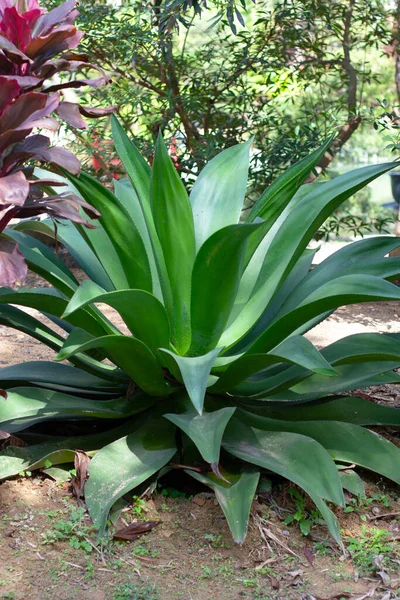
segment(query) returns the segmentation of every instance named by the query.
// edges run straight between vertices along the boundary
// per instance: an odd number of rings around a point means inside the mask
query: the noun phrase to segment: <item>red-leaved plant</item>
[[[0,0],[0,235],[13,218],[24,218],[46,213],[55,218],[67,219],[90,226],[80,213],[79,206],[91,217],[99,216],[98,212],[70,191],[47,195],[45,189],[58,185],[56,181],[34,179],[32,164],[36,161],[60,166],[74,174],[78,174],[80,167],[78,159],[68,150],[58,147],[50,147],[50,139],[41,133],[31,134],[37,128],[56,132],[59,125],[54,113],[74,127],[87,128],[84,117],[100,117],[112,112],[113,106],[106,109],[90,108],[62,100],[62,90],[66,88],[78,88],[86,85],[97,87],[108,82],[108,78],[100,68],[89,63],[87,56],[72,52],[78,45],[83,35],[74,24],[77,15],[76,0],[69,0],[47,13],[36,0]],[[24,280],[27,270],[25,262],[15,243],[4,236],[0,238],[0,286],[11,286]],[[98,71],[99,75],[96,79],[73,78],[63,83],[53,80],[55,75],[62,72],[76,72],[85,68]]]

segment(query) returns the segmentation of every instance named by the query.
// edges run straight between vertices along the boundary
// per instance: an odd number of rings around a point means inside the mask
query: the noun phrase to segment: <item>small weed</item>
[[[230,544],[225,544],[222,540],[222,535],[218,534],[219,535],[213,534],[205,534],[202,536],[204,540],[214,548],[216,549],[219,548],[230,548]]]
[[[332,548],[329,543],[329,542],[324,540],[319,542],[314,543],[314,550],[316,555],[323,556],[330,554],[332,554]]]
[[[85,512],[83,508],[72,509],[72,510],[68,521],[57,521],[54,525],[54,529],[48,530],[42,534],[42,544],[52,544],[58,541],[63,541],[68,540],[71,547],[77,550],[81,550],[89,554],[93,549],[92,545],[86,539],[90,533],[90,528],[84,524],[84,518]]]
[[[112,600],[159,600],[159,596],[156,587],[153,585],[149,585],[143,584],[138,586],[138,585],[132,583],[122,584],[117,587]]]
[[[306,506],[307,501],[297,489],[290,488],[289,493],[294,501],[296,512],[291,514],[285,519],[284,524],[287,525],[294,523],[298,524],[301,532],[305,537],[309,534],[312,526],[323,522],[322,516],[318,510],[308,510]]]
[[[211,578],[212,574],[212,573],[211,569],[207,566],[203,565],[200,565],[202,570],[203,570],[203,574],[200,576],[203,578]]]
[[[373,559],[379,555],[383,556],[383,565],[387,567],[390,565],[390,559],[393,554],[396,554],[397,549],[392,541],[388,531],[381,529],[373,528],[369,529],[363,526],[361,530],[361,534],[356,538],[348,537],[347,540],[349,543],[348,549],[352,556],[353,562],[359,569],[362,575],[372,573],[375,569],[373,563]]]
[[[132,502],[133,502],[131,510],[134,516],[138,518],[143,518],[144,515],[146,511],[146,501],[141,498],[137,496],[133,496]]]

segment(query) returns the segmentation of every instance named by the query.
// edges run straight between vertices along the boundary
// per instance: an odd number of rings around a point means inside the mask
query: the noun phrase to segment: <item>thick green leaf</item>
[[[132,415],[136,412],[135,403],[126,398],[103,401],[92,400],[84,397],[77,397],[59,392],[31,387],[22,387],[9,390],[7,399],[1,398],[0,405],[0,429],[12,433],[22,430],[36,423],[47,420],[73,418],[80,416],[94,418],[117,419]]]
[[[359,426],[338,421],[310,421],[296,422],[284,420],[280,421],[258,416],[246,411],[241,410],[236,417],[253,427],[270,432],[289,432],[303,435],[313,439],[326,449],[336,461],[352,463],[364,467],[382,475],[400,484],[400,450],[386,439]]]
[[[249,164],[249,153],[252,140],[246,143],[236,145],[221,152],[206,165],[199,175],[191,191],[190,200],[192,207],[195,227],[196,243],[197,251],[206,240],[215,232],[229,225],[238,224],[244,201],[247,183]]]
[[[326,283],[336,278],[345,274],[357,274],[364,273],[370,265],[379,261],[383,272],[386,268],[386,264],[390,259],[383,260],[386,254],[398,247],[399,243],[398,238],[386,236],[375,236],[377,237],[366,238],[346,245],[331,255],[313,268],[300,284],[287,299],[279,313],[280,316],[294,309],[312,293]]]
[[[151,169],[134,144],[127,135],[115,115],[111,115],[111,121],[113,138],[117,152],[133,185],[147,220],[151,214],[150,197],[150,179]]]
[[[129,214],[112,192],[88,175],[83,173],[78,177],[65,173],[68,178],[74,185],[85,200],[97,209],[101,214],[99,222],[113,245],[123,271],[116,279],[114,270],[106,270],[118,289],[131,288],[141,289],[152,292],[152,285],[150,267],[144,243],[136,226],[133,222]]]
[[[267,235],[268,249],[259,277],[261,283],[236,319],[225,333],[220,342],[221,345],[230,346],[245,334],[258,320],[278,288],[289,273],[305,249],[308,243],[318,228],[335,209],[347,198],[382,174],[395,167],[397,163],[387,163],[354,170],[339,176],[329,182],[313,188],[311,192],[305,195],[291,210],[289,205],[279,220],[279,226],[274,227]]]
[[[61,317],[68,303],[68,300],[60,296],[58,292],[51,288],[21,288],[16,291],[6,288],[0,288],[0,304],[14,304],[33,308],[43,313],[48,313],[57,317]],[[94,335],[101,335],[115,331],[115,327],[110,327],[107,320],[100,317],[96,314],[84,309],[77,311],[67,320],[75,326],[84,328],[90,333]]]
[[[151,203],[155,226],[165,260],[173,300],[171,306],[168,296],[164,296],[172,330],[172,340],[179,353],[184,354],[190,345],[190,286],[191,276],[195,254],[195,245],[193,216],[186,190],[169,156],[163,140],[161,134],[157,142],[152,170],[151,185]],[[163,288],[164,283],[161,278],[161,284]]]
[[[400,290],[394,284],[370,275],[345,275],[326,283],[312,293],[297,307],[274,322],[247,350],[247,354],[265,352],[270,350],[288,336],[293,333],[303,324],[323,313],[347,304],[355,304],[365,302],[392,300],[400,300]]]
[[[173,414],[169,413],[164,416],[182,430],[194,443],[205,461],[211,464],[215,467],[218,467],[222,437],[226,426],[236,409],[233,407],[227,407],[211,412],[204,412],[201,416],[191,407],[187,407],[184,412],[177,414]]]
[[[91,303],[105,303],[117,310],[133,335],[141,340],[155,352],[161,347],[169,346],[169,323],[164,307],[159,300],[149,293],[142,290],[122,290],[105,293],[101,288],[89,280],[85,280],[80,286],[70,301],[63,315],[68,316],[77,310]]]
[[[276,179],[263,193],[255,203],[247,218],[247,222],[252,222],[255,218],[259,217],[272,224],[278,216],[288,204],[296,192],[304,182],[307,177],[318,163],[327,151],[332,141],[331,137],[322,146],[300,161],[296,163]]]
[[[219,353],[221,349],[217,348],[204,355],[193,357],[182,357],[166,349],[160,349],[171,357],[178,367],[187,392],[194,407],[199,414],[202,415],[203,406],[206,390],[208,384],[210,372],[216,357]]]
[[[157,265],[154,253],[152,241],[150,237],[143,210],[138,198],[134,187],[129,179],[123,179],[121,180],[114,180],[114,192],[116,196],[121,202],[129,213],[139,232],[143,240],[149,261],[153,285],[153,293],[161,302],[163,298],[158,272]]]
[[[243,268],[245,255],[249,236],[260,225],[249,225],[239,224],[229,226],[213,234],[203,245],[198,252],[193,269],[191,310],[192,342],[190,354],[203,354],[215,347],[228,321],[236,296]]]
[[[126,493],[139,485],[168,463],[174,455],[176,451],[174,435],[175,429],[171,423],[164,419],[148,421],[135,432],[112,443],[102,448],[91,461],[89,469],[89,478],[85,486],[85,500],[92,518],[101,536],[104,531],[108,514],[113,504]]]
[[[341,482],[343,488],[359,498],[365,498],[366,496],[364,484],[360,477],[355,471],[351,470],[340,470],[339,474]]]
[[[211,472],[206,475],[190,470],[184,471],[200,482],[212,488],[227,520],[230,529],[235,542],[242,544],[244,541],[247,533],[249,517],[252,503],[257,487],[260,475],[259,472],[245,465],[240,472],[224,471],[223,474],[226,479],[231,482],[230,486],[219,479]]]
[[[172,314],[173,306],[173,300],[170,283],[161,244],[155,226],[151,204],[151,169],[127,135],[114,115],[112,117],[112,127],[115,146],[130,179],[140,205],[147,232],[146,236],[141,228],[143,224],[135,203],[132,198],[129,203],[122,199],[124,204],[142,235],[147,250],[147,235],[152,246],[152,253],[148,253],[153,279],[153,294],[161,300],[159,292],[160,285],[165,306],[169,307],[170,314]],[[156,279],[153,269],[153,258],[156,265],[158,274]]]
[[[125,394],[126,381],[121,384],[114,383],[88,373],[78,368],[72,367],[67,365],[44,361],[33,361],[5,367],[0,370],[0,387],[8,389],[16,385],[29,383],[42,385],[52,389],[64,389],[73,393],[73,388],[88,396],[107,395],[113,394],[115,396]]]
[[[0,325],[4,325],[18,330],[29,335],[57,351],[62,345],[64,340],[61,336],[35,318],[24,311],[10,305],[0,305]]]
[[[27,313],[16,308],[10,305],[0,306],[0,324],[16,329],[32,337],[45,344],[57,352],[61,349],[64,339],[40,321]],[[89,356],[71,359],[71,362],[76,365],[93,374],[108,379],[121,379],[120,375],[111,367],[100,362]],[[87,337],[92,337],[88,333]]]
[[[48,460],[54,465],[69,463],[74,461],[75,450],[94,451],[126,434],[135,430],[139,426],[135,424],[140,422],[140,418],[136,417],[134,423],[130,421],[101,433],[74,437],[53,437],[42,443],[37,443],[24,447],[9,447],[0,453],[0,480],[17,475],[22,471],[39,469],[45,466]],[[24,438],[27,435],[22,434]]]
[[[101,235],[101,246],[102,250],[101,254],[103,261],[99,259],[94,250],[95,245],[88,244],[85,238],[80,234],[80,230],[70,222],[64,221],[58,224],[58,234],[63,244],[73,258],[82,268],[90,278],[104,289],[108,291],[114,290],[115,288],[106,269],[110,264],[106,261],[112,260],[110,274],[115,272],[115,262],[119,263],[118,258],[110,241],[103,230],[98,227],[90,233],[90,237],[97,240],[97,236]]]
[[[335,517],[323,502],[322,498],[344,506],[344,499],[339,477],[335,464],[325,449],[312,439],[299,434],[273,431],[262,431],[241,423],[238,419],[232,418],[225,431],[223,446],[227,451],[239,458],[275,472],[298,485],[308,493],[323,514],[331,533],[336,540],[340,542],[339,526]]]
[[[42,277],[67,296],[71,296],[78,286],[78,282],[73,274],[56,254],[43,243],[24,233],[11,229],[7,229],[6,234],[18,243],[20,250],[28,263],[30,269]]]
[[[299,284],[306,276],[309,273],[313,259],[317,251],[317,248],[311,250],[307,249],[296,263],[288,276],[279,288],[271,301],[265,309],[260,318],[251,330],[236,344],[228,352],[234,354],[250,345],[267,327],[272,322],[286,300],[296,294]],[[240,284],[237,301],[239,301],[241,290],[245,277],[243,276]],[[236,318],[242,307],[235,308],[234,318]],[[245,296],[247,301],[249,296]]]
[[[336,371],[310,341],[301,336],[293,336],[285,340],[275,348],[269,354],[253,354],[245,355],[232,362],[221,376],[217,383],[213,386],[212,391],[223,391],[231,389],[252,375],[262,370],[268,366],[278,363],[285,362],[298,365],[306,369],[327,377],[331,377],[338,374]]]
[[[287,406],[283,407],[268,407],[260,405],[248,408],[253,412],[272,419],[299,421],[324,420],[341,421],[351,423],[358,425],[378,425],[400,427],[400,409],[384,406],[362,398],[349,396],[334,398],[327,398],[317,403]]]
[[[131,377],[134,382],[143,390],[150,395],[155,396],[163,396],[167,395],[172,391],[164,379],[162,369],[151,350],[142,342],[135,338],[122,335],[114,335],[104,336],[86,341],[82,341],[81,334],[77,331],[73,331],[67,339],[56,358],[58,360],[63,360],[78,353],[82,353],[94,348],[100,349],[104,349],[111,360],[127,374]]]

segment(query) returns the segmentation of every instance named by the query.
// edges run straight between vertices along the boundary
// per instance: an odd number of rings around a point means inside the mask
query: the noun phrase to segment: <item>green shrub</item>
[[[378,424],[400,425],[400,412],[352,396],[334,396],[346,390],[400,380],[394,369],[400,366],[400,341],[396,335],[354,334],[319,350],[302,335],[344,304],[400,299],[400,290],[389,281],[400,273],[400,258],[384,258],[400,242],[392,237],[369,238],[351,244],[311,269],[314,251],[306,248],[318,228],[341,203],[372,180],[396,166],[392,163],[361,168],[321,185],[301,185],[327,148],[327,144],[287,171],[259,198],[244,222],[240,221],[246,189],[250,142],[230,148],[214,158],[200,174],[189,197],[159,136],[151,170],[114,118],[114,142],[130,179],[115,182],[115,195],[85,173],[77,177],[66,174],[73,189],[102,214],[95,230],[68,223],[59,227],[59,237],[89,277],[81,284],[50,249],[31,238],[26,231],[38,225],[25,223],[7,233],[18,243],[31,269],[45,278],[54,288],[0,290],[1,323],[22,330],[58,351],[58,360],[69,359],[71,365],[34,361],[1,369],[0,384],[9,395],[0,405],[0,429],[23,438],[29,446],[7,449],[0,454],[0,477],[4,478],[28,469],[72,461],[75,449],[94,452],[84,496],[95,525],[103,533],[110,508],[119,498],[145,481],[155,482],[158,472],[171,463],[185,465],[187,473],[214,490],[236,541],[244,541],[251,503],[263,468],[278,474],[302,488],[312,498],[335,540],[340,540],[338,523],[327,502],[344,506],[342,483],[335,461],[359,465],[400,483],[400,452],[395,446],[362,426]],[[85,425],[104,422],[98,433],[63,438],[31,431],[34,424],[53,419]],[[66,339],[14,305],[36,308],[67,332]],[[103,302],[119,312],[131,335],[124,334],[95,306]]]

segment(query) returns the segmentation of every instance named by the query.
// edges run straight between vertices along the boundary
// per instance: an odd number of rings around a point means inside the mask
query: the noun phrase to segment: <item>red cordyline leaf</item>
[[[5,177],[0,177],[0,210],[2,210],[9,205],[23,206],[29,194],[29,184],[22,170]]]
[[[20,252],[16,243],[0,238],[0,286],[8,287],[12,287],[17,283],[23,283],[27,274],[27,267],[24,258]]]
[[[46,214],[55,219],[65,219],[93,227],[92,223],[82,217],[81,208],[92,218],[99,218],[99,213],[77,196],[69,192],[47,195],[48,188],[57,185],[52,179],[38,181],[33,179],[33,168],[25,166],[27,160],[56,165],[74,174],[79,174],[80,167],[78,159],[65,148],[51,147],[49,138],[41,134],[32,133],[35,128],[45,128],[55,132],[60,126],[52,114],[56,113],[71,125],[82,129],[87,127],[83,117],[96,118],[110,114],[114,107],[104,109],[85,107],[63,101],[58,90],[88,86],[97,87],[110,82],[109,78],[101,68],[89,63],[86,55],[74,51],[84,34],[73,25],[78,13],[75,0],[68,0],[49,12],[42,8],[37,0],[0,0],[0,235],[12,218],[23,218]],[[25,279],[27,268],[15,242],[0,237],[0,285],[12,286]],[[46,82],[60,71],[69,72],[78,71],[85,68],[98,71],[98,78],[74,80],[46,87]]]

